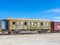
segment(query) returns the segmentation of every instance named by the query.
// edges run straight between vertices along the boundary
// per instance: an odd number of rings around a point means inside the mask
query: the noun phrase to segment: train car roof
[[[32,20],[37,21],[35,20],[41,21],[39,20],[44,21],[51,21],[49,20],[40,19],[28,18],[8,18],[4,19],[4,21],[9,20]]]

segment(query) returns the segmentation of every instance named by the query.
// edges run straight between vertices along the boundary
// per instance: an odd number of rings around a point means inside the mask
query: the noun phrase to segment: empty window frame
[[[43,25],[43,22],[41,22],[41,25]]]
[[[14,21],[13,24],[14,25],[17,23]]]
[[[48,22],[44,22],[44,25],[48,25],[49,23]]]
[[[27,25],[27,22],[24,22],[24,25]]]
[[[23,25],[25,23],[23,21],[19,22],[22,24],[19,25]]]
[[[34,25],[37,25],[37,22],[34,22]]]

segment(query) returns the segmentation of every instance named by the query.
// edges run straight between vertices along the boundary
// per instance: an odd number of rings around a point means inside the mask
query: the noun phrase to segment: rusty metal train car
[[[40,33],[41,32],[45,32],[49,30],[51,30],[51,25],[49,24],[51,24],[50,20],[45,20],[33,19],[25,19],[27,18],[23,19],[19,18],[20,19],[16,18],[6,18],[8,19],[4,19],[5,23],[5,29],[9,31],[11,34],[11,32],[15,32],[16,34],[16,32],[25,31],[38,31]]]
[[[60,32],[60,22],[51,22],[51,31],[54,32]]]
[[[21,18],[7,18],[3,20],[5,23],[5,29],[4,29],[6,33],[7,31],[9,35],[10,34],[16,34],[21,32],[19,31],[38,31],[36,32],[41,33],[44,32],[42,33],[51,32],[60,32],[60,22],[54,22],[49,20],[45,20],[35,19]],[[3,31],[2,28],[2,21],[0,21],[0,32],[2,32]],[[4,33],[4,32],[3,32],[3,33]]]

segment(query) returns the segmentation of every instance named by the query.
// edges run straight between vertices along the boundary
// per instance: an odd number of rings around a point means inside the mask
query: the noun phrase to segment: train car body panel
[[[28,30],[50,30],[51,29],[51,25],[49,24],[51,24],[50,20],[43,20],[31,19],[22,19],[18,18],[20,19],[15,18],[17,19],[13,18],[9,18],[7,19],[3,19],[5,20],[5,24],[7,28],[5,29],[10,30],[25,30],[23,31]]]
[[[60,30],[60,22],[51,22],[51,32],[59,32]]]
[[[54,30],[60,30],[60,22],[55,22],[54,25]]]

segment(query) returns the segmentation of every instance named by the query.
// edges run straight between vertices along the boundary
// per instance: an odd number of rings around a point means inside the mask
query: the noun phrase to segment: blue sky
[[[11,18],[37,18],[42,19],[55,20],[57,21],[58,20],[59,22],[60,18],[60,0],[0,0],[0,19]]]

